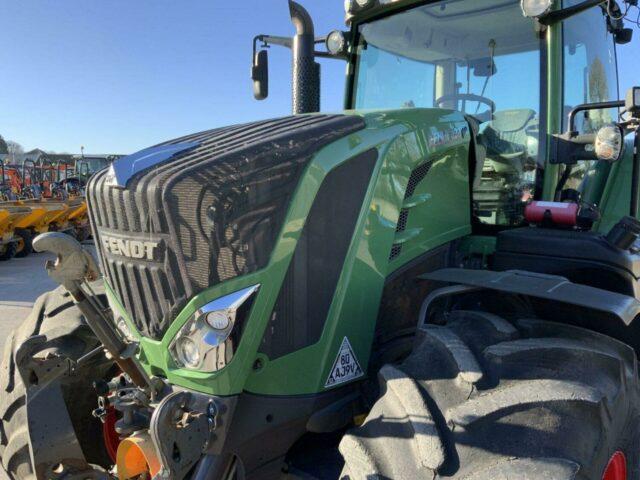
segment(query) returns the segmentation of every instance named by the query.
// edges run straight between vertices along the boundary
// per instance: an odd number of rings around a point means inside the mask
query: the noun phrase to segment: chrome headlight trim
[[[172,357],[179,367],[206,373],[214,373],[224,368],[231,361],[238,345],[235,333],[238,333],[238,313],[241,307],[249,301],[259,289],[260,285],[255,285],[217,299],[199,308],[195,313],[185,324],[171,341],[169,348]],[[181,349],[181,339],[186,337],[196,345],[199,353],[198,363],[189,363]],[[224,316],[228,319],[228,323],[222,328],[216,328],[216,324],[209,320],[212,313],[219,317]]]

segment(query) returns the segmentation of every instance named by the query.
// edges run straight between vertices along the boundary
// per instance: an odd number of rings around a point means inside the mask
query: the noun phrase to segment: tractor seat
[[[535,118],[536,112],[530,109],[515,109],[495,112],[491,121],[481,130],[480,142],[485,146],[490,167],[498,173],[516,172],[520,173],[523,167],[522,163],[528,152],[527,148],[528,138],[527,129]]]
[[[640,255],[613,247],[602,235],[595,233],[533,227],[528,227],[504,231],[498,234],[496,249],[492,268],[499,271],[512,270],[522,270],[563,276],[574,282],[633,296],[640,294]]]

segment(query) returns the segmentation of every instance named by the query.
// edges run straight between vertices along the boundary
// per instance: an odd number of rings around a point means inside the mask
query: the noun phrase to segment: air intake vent
[[[272,360],[315,343],[320,339],[354,233],[356,225],[378,156],[377,150],[373,149],[353,158],[330,172],[325,179],[317,195],[307,219],[279,295],[268,326],[264,334],[260,351]]]
[[[414,195],[417,188],[424,179],[425,179],[431,168],[432,164],[430,161],[421,165],[414,170],[413,171],[410,177],[404,199],[405,201]],[[396,229],[396,233],[400,233],[406,230],[408,219],[409,219],[410,209],[404,207],[401,211]],[[402,244],[397,244],[392,247],[390,255],[390,262],[400,255],[402,251]]]

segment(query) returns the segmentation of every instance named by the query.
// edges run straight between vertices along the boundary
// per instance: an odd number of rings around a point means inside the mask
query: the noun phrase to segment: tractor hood
[[[96,175],[88,185],[87,195],[94,234],[106,278],[140,333],[150,338],[160,339],[175,317],[193,296],[219,283],[264,268],[268,262],[290,201],[304,168],[316,152],[325,146],[365,127],[363,117],[340,115],[309,115],[291,117],[217,129],[170,141],[116,161],[111,168]]]

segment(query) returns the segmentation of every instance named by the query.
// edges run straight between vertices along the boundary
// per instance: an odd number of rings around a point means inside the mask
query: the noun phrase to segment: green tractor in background
[[[640,478],[640,392],[636,354],[640,346],[640,255],[638,126],[640,115],[640,88],[619,102],[615,46],[632,38],[624,18],[636,1],[553,0],[347,0],[348,30],[317,39],[310,16],[298,3],[289,2],[296,35],[292,38],[261,35],[255,38],[252,74],[256,99],[268,97],[268,45],[292,48],[294,116],[211,130],[170,141],[118,160],[88,183],[87,198],[100,266],[73,240],[51,232],[35,239],[34,248],[58,254],[46,268],[63,287],[40,298],[28,320],[8,339],[0,376],[0,458],[11,480],[60,478],[255,479],[636,479]],[[319,56],[348,62],[345,112],[319,114]]]

